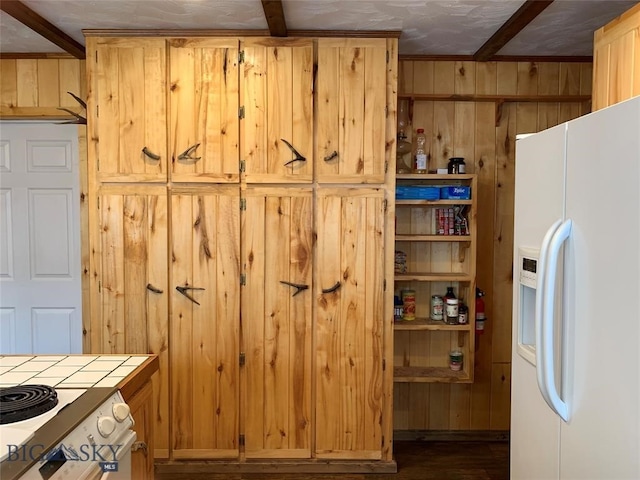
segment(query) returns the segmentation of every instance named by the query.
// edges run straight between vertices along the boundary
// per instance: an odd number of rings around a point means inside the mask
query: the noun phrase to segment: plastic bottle
[[[424,133],[424,129],[417,129],[416,142],[416,150],[415,169],[415,173],[425,174],[428,173],[427,164],[426,142],[426,138]]]

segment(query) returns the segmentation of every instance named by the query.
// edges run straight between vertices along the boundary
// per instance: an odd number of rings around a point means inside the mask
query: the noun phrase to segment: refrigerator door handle
[[[538,370],[543,370],[543,386],[541,392],[549,407],[566,422],[569,418],[569,412],[568,405],[561,399],[556,387],[555,376],[555,358],[553,345],[554,341],[554,327],[555,301],[554,297],[556,284],[558,257],[562,245],[570,236],[573,222],[568,218],[555,232],[549,245],[546,273],[547,278],[544,282],[543,307],[541,333],[543,347],[541,354],[542,364],[537,366]]]
[[[537,270],[536,291],[534,316],[536,369],[537,380],[540,391],[542,392],[545,383],[542,357],[543,344],[542,325],[542,317],[544,301],[544,290],[546,275],[546,267],[549,245],[554,234],[562,222],[560,218],[549,228],[544,237],[540,248],[537,266]]]

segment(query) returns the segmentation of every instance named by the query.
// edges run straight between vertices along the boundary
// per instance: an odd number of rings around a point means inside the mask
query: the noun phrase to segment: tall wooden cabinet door
[[[313,43],[312,39],[248,38],[242,41],[244,57],[241,86],[242,106],[245,118],[241,122],[242,139],[241,157],[246,163],[246,181],[252,183],[311,182],[313,171]]]
[[[245,453],[247,458],[309,458],[311,454],[311,335],[313,230],[312,226],[313,206],[311,189],[267,188],[248,188],[246,192],[246,209],[243,213],[242,230],[243,236],[242,263],[247,282],[242,290],[242,334],[246,363],[243,369],[243,431],[245,435]]]
[[[236,458],[239,454],[238,406],[239,402],[239,346],[240,300],[239,247],[240,219],[239,186],[210,186],[204,194],[193,190],[173,190],[171,201],[171,316],[170,320],[171,350],[170,358],[171,370],[172,454],[174,459]]]
[[[101,181],[126,182],[153,181],[163,182],[167,179],[166,113],[166,49],[164,40],[152,38],[99,38],[87,37],[87,66],[89,93],[87,105],[88,121],[89,158],[94,160],[97,170],[97,179]]]
[[[316,172],[318,181],[328,183],[383,183],[385,178],[385,135],[387,86],[386,81],[387,39],[342,39],[320,38],[317,42],[316,121]]]
[[[175,182],[239,182],[239,111],[238,84],[239,40],[231,38],[175,38],[169,40],[170,123],[171,179]]]
[[[317,195],[317,284],[313,287],[316,301],[315,388],[315,457],[320,458],[365,459],[380,459],[382,446],[383,374],[383,331],[384,229],[383,194],[382,190],[365,188],[345,189],[319,189]]]
[[[98,229],[92,229],[92,239],[91,260],[100,300],[92,303],[92,353],[158,354],[160,365],[158,375],[153,376],[155,458],[168,458],[169,415],[168,372],[168,301],[167,196],[166,187],[158,186],[103,186],[98,195]]]

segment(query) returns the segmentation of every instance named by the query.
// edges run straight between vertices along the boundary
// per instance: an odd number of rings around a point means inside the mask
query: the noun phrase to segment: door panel
[[[131,182],[146,181],[165,181],[167,177],[166,128],[166,48],[164,39],[124,38],[106,38],[95,41],[88,37],[88,59],[95,58],[99,66],[96,77],[88,79],[94,89],[95,102],[90,95],[88,109],[95,108],[98,119],[89,114],[89,141],[97,153],[98,178],[103,181]],[[95,44],[95,56],[91,50]],[[142,153],[145,148],[148,154]]]
[[[75,125],[64,126],[40,123],[3,123],[1,128],[0,151],[0,353],[7,354],[29,353],[53,354],[82,352],[82,331],[80,253],[80,206],[78,156],[78,131]]]
[[[311,39],[248,38],[242,41],[244,54],[243,90],[242,94],[245,117],[241,124],[243,139],[241,158],[246,161],[246,180],[251,183],[278,182],[311,182],[313,170],[313,43]],[[296,156],[284,141],[289,143],[305,160],[291,162]]]
[[[171,314],[172,424],[172,446],[174,458],[234,458],[238,457],[239,351],[240,280],[239,273],[239,187],[209,187],[206,194],[174,191],[171,200],[171,284],[172,306]],[[181,294],[177,287],[188,289]]]
[[[386,68],[386,39],[326,39],[320,38],[318,44],[317,101],[317,126],[316,157],[318,181],[328,183],[383,183],[385,174]]]
[[[102,188],[99,195],[100,249],[95,258],[99,259],[100,285],[100,328],[94,334],[93,353],[149,353],[158,355],[160,364],[159,374],[153,377],[154,400],[155,444],[158,458],[166,458],[168,454],[169,417],[168,399],[168,302],[169,294],[167,256],[167,200],[166,187],[112,186]]]
[[[326,189],[318,191],[317,210],[318,250],[317,254],[318,284],[313,287],[317,301],[316,324],[316,458],[352,458],[381,459],[382,385],[383,279],[384,235],[383,192],[377,189],[361,189]]]
[[[247,282],[243,290],[243,348],[247,355],[246,364],[243,370],[245,451],[247,458],[309,458],[311,454],[311,317],[313,230],[312,226],[313,206],[311,189],[250,189],[246,190],[246,210],[243,215],[243,240],[242,262]],[[294,287],[283,284],[283,281],[309,287],[299,291]]]
[[[171,110],[170,115],[171,179],[176,182],[239,182],[239,129],[238,40],[233,38],[221,39],[204,38],[190,39],[181,38],[169,40]]]

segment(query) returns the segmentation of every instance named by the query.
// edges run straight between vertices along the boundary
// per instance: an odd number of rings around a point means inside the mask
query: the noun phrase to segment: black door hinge
[[[246,362],[246,356],[244,352],[241,352],[239,356],[239,364],[240,366],[244,366]]]

